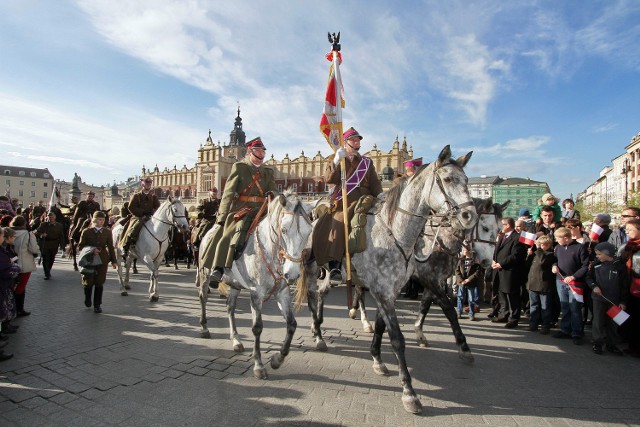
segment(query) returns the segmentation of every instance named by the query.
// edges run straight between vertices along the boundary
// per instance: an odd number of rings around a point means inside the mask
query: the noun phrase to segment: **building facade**
[[[493,187],[497,184],[503,180],[498,176],[490,176],[482,175],[479,177],[468,177],[468,186],[471,197],[485,199],[493,196]]]
[[[164,198],[170,195],[180,196],[191,217],[196,215],[197,206],[208,197],[208,191],[216,187],[220,196],[234,163],[246,156],[246,136],[238,109],[228,144],[214,143],[211,136],[211,130],[205,141],[198,149],[196,164],[190,168],[184,165],[179,170],[176,165],[171,169],[167,168],[160,170],[156,164],[152,170],[143,166],[141,176],[129,179],[126,183],[114,184],[104,197],[106,208],[112,208],[112,214],[119,214],[121,207],[139,187],[140,178],[149,177],[153,179],[154,190],[159,197]],[[264,162],[275,169],[276,184],[279,192],[289,188],[304,198],[317,198],[326,194],[327,188],[323,178],[327,158],[319,150],[314,156],[306,156],[303,150],[297,157],[290,157],[288,153],[279,161],[272,156]],[[406,136],[401,143],[396,136],[390,151],[382,151],[376,146],[364,154],[371,158],[384,186],[390,186],[393,180],[388,177],[403,174],[405,170],[404,162],[413,158],[413,149],[407,145]]]
[[[18,199],[19,203],[22,207],[26,207],[32,204],[36,205],[40,202],[45,205],[49,202],[54,186],[55,180],[47,168],[43,169],[31,168],[19,166],[6,166],[0,165],[0,171],[2,171],[3,177],[2,183],[4,187],[3,195],[6,194],[12,199]]]
[[[535,181],[528,178],[505,178],[493,186],[493,196],[494,202],[502,204],[508,200],[511,200],[503,216],[517,217],[521,208],[528,208],[532,214],[538,202],[545,193],[551,193],[550,188],[546,182]]]

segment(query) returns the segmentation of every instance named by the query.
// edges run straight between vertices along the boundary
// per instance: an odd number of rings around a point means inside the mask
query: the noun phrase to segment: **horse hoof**
[[[366,322],[363,326],[363,331],[366,333],[374,333],[374,329],[372,325],[368,322]]]
[[[128,296],[128,292],[124,291],[122,291],[121,294],[121,296]]]
[[[211,338],[211,335],[209,331],[207,330],[203,330],[202,332],[201,330],[200,336],[201,338],[205,338],[207,339]]]
[[[374,372],[378,375],[384,376],[388,376],[390,374],[389,373],[388,369],[384,363],[380,363],[374,362],[373,367]]]
[[[328,350],[328,348],[326,342],[323,340],[319,340],[316,344],[316,350],[322,352],[327,352]]]
[[[138,270],[137,269],[133,269],[133,274],[138,274]]]
[[[282,364],[284,362],[285,356],[284,356],[279,352],[272,355],[270,363],[272,368],[274,369],[278,369]]]
[[[175,266],[175,270],[178,270],[178,268],[179,267]]]
[[[245,349],[242,343],[238,343],[233,346],[233,351],[237,353],[242,353],[246,350]]]
[[[159,297],[157,296],[151,296],[150,298],[150,302],[157,302],[159,299]]]
[[[419,338],[417,341],[419,347],[421,347],[425,348],[429,346],[428,340],[425,338]]]
[[[420,414],[423,408],[421,403],[417,396],[403,396],[402,401],[404,408],[407,412],[414,414]]]
[[[253,373],[255,378],[264,380],[268,378],[267,372],[265,368],[254,368]]]
[[[350,318],[354,320],[356,319],[356,315],[357,313],[355,309],[353,308],[351,308],[348,314]]]
[[[460,349],[459,348],[458,356],[459,354],[459,358],[468,363],[473,363],[474,361],[474,357],[471,351],[464,351]]]
[[[79,268],[76,266],[74,266],[74,271],[79,271]]]

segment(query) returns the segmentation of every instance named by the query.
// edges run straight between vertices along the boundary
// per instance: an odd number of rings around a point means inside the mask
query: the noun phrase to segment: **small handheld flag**
[[[607,311],[607,315],[612,318],[615,323],[619,325],[622,325],[630,316],[629,314],[616,305],[614,305]]]
[[[519,238],[519,242],[532,246],[535,244],[536,236],[536,234],[525,231],[521,231]]]
[[[604,230],[603,228],[598,225],[594,223],[595,224],[592,224],[589,236],[591,240],[596,241],[597,241]]]
[[[579,303],[584,303],[583,292],[584,292],[582,287],[576,282],[575,281],[571,281],[568,285],[576,301],[581,302]]]

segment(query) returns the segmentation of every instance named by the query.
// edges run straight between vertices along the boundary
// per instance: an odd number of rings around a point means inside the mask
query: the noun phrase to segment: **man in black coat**
[[[499,301],[501,307],[497,317],[493,318],[492,322],[506,322],[505,328],[515,328],[518,324],[521,315],[520,296],[520,283],[525,280],[526,264],[526,255],[527,249],[525,245],[519,241],[519,235],[515,230],[515,222],[513,218],[509,217],[502,218],[502,228],[503,236],[496,246],[494,254],[494,259],[491,266],[494,272],[493,277],[493,288],[498,290]]]

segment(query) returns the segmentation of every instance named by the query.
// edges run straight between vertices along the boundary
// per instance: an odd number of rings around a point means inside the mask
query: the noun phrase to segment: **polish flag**
[[[521,231],[519,238],[519,242],[523,243],[527,245],[532,246],[535,244],[536,236],[537,238],[536,234],[525,231]]]
[[[616,305],[614,305],[607,311],[607,315],[612,318],[615,323],[619,325],[622,325],[630,316],[629,314]]]
[[[592,224],[589,236],[591,240],[596,241],[597,241],[604,230],[603,228],[598,225],[594,223],[595,224]]]
[[[573,281],[568,284],[568,285],[573,295],[577,302],[584,303],[583,294],[583,289],[577,282]]]
[[[339,67],[342,60],[339,52],[333,51],[327,55],[327,59],[333,62],[330,69],[323,112],[321,117],[320,126],[321,131],[334,152],[342,145],[342,110],[345,106],[344,94]]]

